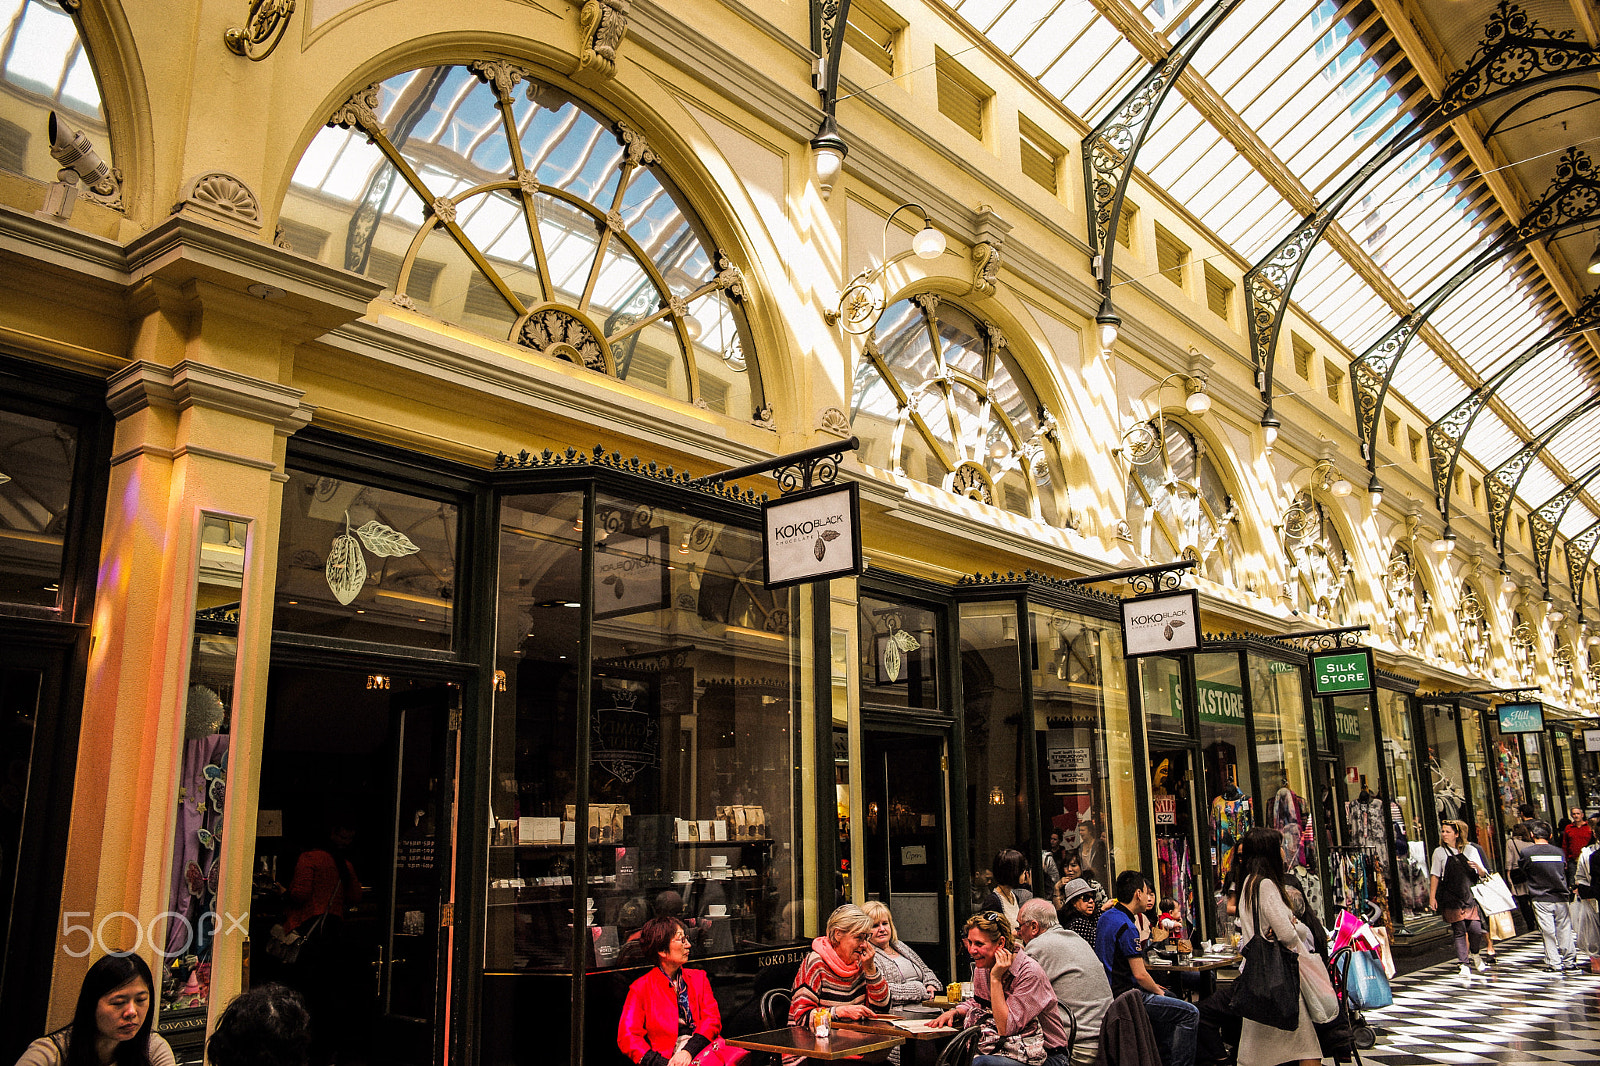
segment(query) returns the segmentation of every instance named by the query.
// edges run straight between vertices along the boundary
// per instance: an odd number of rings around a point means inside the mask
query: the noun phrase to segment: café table
[[[844,1028],[862,1032],[901,1037],[911,1043],[912,1060],[908,1063],[902,1054],[902,1066],[935,1062],[940,1047],[935,1042],[945,1042],[961,1030],[955,1027],[909,1030],[896,1025],[894,1021],[929,1021],[934,1015],[916,1016],[890,1011],[878,1011],[873,1018],[847,1020],[833,1019],[834,1029]]]
[[[1215,990],[1217,973],[1221,970],[1236,967],[1242,959],[1241,955],[1229,951],[1221,954],[1192,956],[1186,961],[1167,960],[1153,955],[1146,959],[1147,970],[1174,973],[1203,975],[1204,988],[1195,990],[1196,998],[1203,998]]]
[[[908,1034],[891,1035],[880,1032],[867,1032],[842,1029],[835,1020],[834,1030],[830,1037],[818,1038],[807,1026],[793,1026],[736,1037],[723,1037],[726,1044],[739,1048],[821,1060],[843,1059],[899,1046],[905,1043]]]

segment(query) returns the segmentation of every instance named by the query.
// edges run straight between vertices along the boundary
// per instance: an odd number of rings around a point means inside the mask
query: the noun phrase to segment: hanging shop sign
[[[1543,732],[1544,727],[1542,702],[1537,701],[1500,703],[1497,708],[1499,728],[1502,734],[1526,734]]]
[[[1244,694],[1242,688],[1201,680],[1196,680],[1198,717],[1201,721],[1226,724],[1243,724],[1245,719],[1244,710]]]
[[[1346,649],[1341,651],[1312,655],[1311,660],[1311,672],[1314,696],[1345,694],[1371,693],[1375,691],[1373,655],[1370,649]]]
[[[1194,589],[1125,599],[1121,603],[1122,633],[1126,657],[1130,658],[1148,655],[1171,654],[1197,650],[1200,640],[1198,594]]]
[[[1595,752],[1600,751],[1600,729],[1583,729],[1584,750],[1587,752]]]
[[[858,483],[851,482],[769,499],[763,506],[765,586],[769,589],[860,573],[862,566]]]

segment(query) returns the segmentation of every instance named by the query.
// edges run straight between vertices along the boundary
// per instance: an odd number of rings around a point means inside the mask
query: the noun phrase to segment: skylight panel
[[[1086,28],[1079,40],[1052,65],[1051,72],[1065,65],[1077,67],[1081,75],[1078,85],[1062,96],[1063,102],[1092,125],[1099,122],[1147,69],[1141,55],[1107,22],[1097,20]]]
[[[948,5],[970,23],[986,34],[995,21],[1019,0],[947,0]]]
[[[6,67],[6,80],[55,99],[65,75],[67,62],[78,46],[76,29],[70,17],[61,11],[40,3],[30,3],[23,12],[20,24],[16,29]]]
[[[1564,469],[1573,477],[1580,476],[1592,466],[1600,455],[1600,420],[1591,415],[1579,421],[1557,436],[1545,450],[1545,455]],[[1530,476],[1535,468],[1545,472],[1557,486],[1548,490],[1544,499],[1559,489],[1559,483],[1544,463],[1537,463],[1530,467]]]
[[[1543,461],[1535,461],[1528,466],[1518,486],[1517,499],[1521,500],[1524,506],[1531,509],[1542,505],[1561,490],[1562,483]]]
[[[999,15],[985,32],[989,40],[1007,54],[1017,58],[1018,50],[1036,38],[1048,36],[1040,33],[1041,29],[1051,21],[1051,16],[1040,3],[1012,3]],[[1033,70],[1026,64],[1022,64],[1024,69]]]
[[[1492,470],[1516,452],[1524,443],[1493,410],[1486,407],[1479,411],[1464,441],[1464,451],[1488,470]]]
[[[1574,501],[1567,511],[1558,527],[1558,534],[1564,538],[1570,538],[1596,522],[1596,516],[1584,504],[1581,499]],[[1561,557],[1553,553],[1551,561],[1552,575],[1557,571],[1557,567],[1561,565]]]
[[[1429,421],[1436,419],[1455,404],[1462,392],[1460,378],[1426,342],[1415,339],[1395,365],[1391,382],[1391,390],[1396,392]]]

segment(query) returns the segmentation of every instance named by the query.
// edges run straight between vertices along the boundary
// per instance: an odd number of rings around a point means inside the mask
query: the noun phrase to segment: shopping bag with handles
[[[1383,1008],[1393,1004],[1392,992],[1381,962],[1374,952],[1362,950],[1352,950],[1347,958],[1345,970],[1345,981],[1347,1000],[1352,1008],[1363,1011]]]

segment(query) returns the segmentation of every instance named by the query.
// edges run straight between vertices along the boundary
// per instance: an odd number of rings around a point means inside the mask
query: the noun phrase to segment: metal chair
[[[791,1001],[791,994],[789,990],[779,988],[770,990],[763,994],[760,1004],[760,1010],[763,1023],[768,1029],[776,1029],[787,1025]]]

